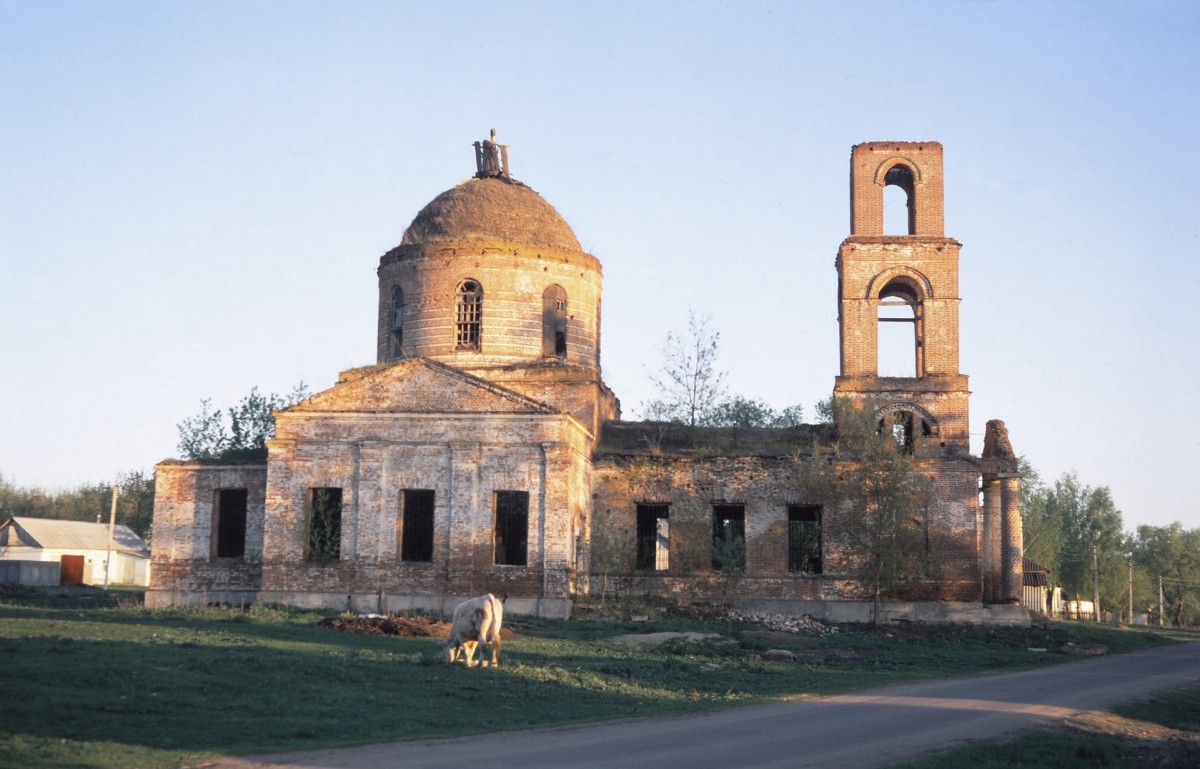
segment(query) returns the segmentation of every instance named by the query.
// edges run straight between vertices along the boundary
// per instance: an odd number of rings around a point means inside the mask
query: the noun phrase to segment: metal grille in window
[[[643,570],[665,571],[669,569],[669,505],[638,504],[636,510],[637,525],[636,560],[636,569]]]
[[[246,489],[221,489],[217,492],[216,507],[216,558],[243,558],[245,550],[246,518],[248,493]]]
[[[494,560],[497,565],[523,566],[527,564],[528,516],[529,494],[523,491],[495,491],[494,496],[495,522],[495,543]]]
[[[402,534],[401,539],[401,560],[408,561],[431,562],[433,552],[434,510],[434,490],[403,490]]]
[[[745,569],[745,514],[743,505],[713,505],[712,569],[723,571],[734,570],[740,571]]]
[[[821,508],[813,506],[788,506],[788,571],[816,574],[823,573],[822,553]]]
[[[342,488],[311,488],[309,497],[307,521],[308,528],[306,542],[308,560],[325,562],[339,559],[342,516]]]
[[[458,349],[480,349],[480,343],[482,316],[482,287],[477,281],[468,280],[459,285],[456,296],[456,345]]]

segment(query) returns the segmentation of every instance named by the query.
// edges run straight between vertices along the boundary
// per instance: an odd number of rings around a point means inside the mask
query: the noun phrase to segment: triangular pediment
[[[400,413],[444,413],[543,414],[559,413],[557,409],[506,388],[441,363],[422,358],[414,358],[390,365],[370,367],[344,372],[338,384],[286,409],[288,413],[337,412]]]

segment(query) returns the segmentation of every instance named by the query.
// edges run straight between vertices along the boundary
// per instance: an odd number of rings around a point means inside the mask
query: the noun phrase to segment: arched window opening
[[[878,304],[878,355],[877,372],[879,376],[902,377],[918,377],[923,375],[922,318],[922,308],[916,288],[902,281],[892,281],[880,293]]]
[[[476,280],[468,279],[461,283],[456,292],[456,349],[463,350],[480,350],[483,288]]]
[[[914,176],[912,170],[907,165],[899,164],[888,170],[884,178],[884,198],[883,231],[885,235],[915,235]]]
[[[895,441],[898,448],[907,453],[912,453],[915,448],[915,417],[912,411],[901,409],[897,409],[880,417],[879,430],[881,434],[888,432]]]
[[[543,296],[543,356],[565,359],[567,351],[567,295],[564,289],[558,285],[551,285],[545,289]]]
[[[388,313],[390,357],[394,359],[401,356],[403,337],[403,326],[404,296],[401,287],[395,286],[391,294]]]

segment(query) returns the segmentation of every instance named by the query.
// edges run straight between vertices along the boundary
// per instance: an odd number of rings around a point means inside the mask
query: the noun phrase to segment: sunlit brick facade
[[[806,446],[828,445],[834,426],[693,433],[650,423],[620,422],[619,403],[602,381],[600,368],[601,264],[583,251],[568,224],[536,192],[510,178],[498,144],[477,145],[477,175],[431,201],[378,265],[377,363],[343,373],[334,386],[278,414],[265,465],[169,460],[158,465],[150,605],[267,602],[340,609],[446,611],[464,597],[489,592],[507,596],[509,612],[565,617],[580,596],[630,592],[686,601],[717,601],[852,620],[865,618],[861,593],[841,543],[821,533],[836,509],[800,481],[795,462]],[[1020,518],[1016,461],[1002,423],[991,423],[983,457],[969,455],[967,377],[958,371],[958,242],[944,236],[942,149],[937,143],[880,143],[854,146],[851,159],[851,233],[837,254],[841,367],[833,392],[878,413],[882,424],[919,435],[918,469],[933,489],[925,534],[930,576],[903,602],[889,603],[886,618],[1020,621],[1010,606],[1020,601]],[[914,369],[909,376],[879,376],[879,327],[887,321],[912,330]],[[883,192],[889,185],[903,189],[909,205],[907,233],[884,234]],[[745,541],[736,580],[714,568],[718,544]]]

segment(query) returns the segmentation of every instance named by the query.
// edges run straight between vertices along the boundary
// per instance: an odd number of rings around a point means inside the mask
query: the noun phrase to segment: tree
[[[1039,473],[1023,456],[1019,461],[1019,471],[1021,475],[1020,494],[1020,503],[1023,521],[1023,551],[1026,557],[1049,570],[1056,580],[1061,580],[1061,562],[1063,525],[1061,506],[1053,503],[1053,490],[1046,487]]]
[[[684,336],[669,331],[665,344],[660,350],[663,359],[661,370],[649,376],[660,393],[660,397],[642,404],[643,417],[655,421],[674,421],[693,427],[703,423],[704,418],[720,403],[725,394],[725,373],[716,369],[719,346],[719,333],[710,329],[708,317],[689,312],[688,330]]]
[[[104,482],[89,483],[67,490],[49,492],[39,488],[23,488],[12,485],[0,477],[0,521],[16,516],[61,520],[107,523],[110,519],[112,499],[112,483]],[[145,540],[149,540],[153,515],[154,479],[140,470],[121,473],[118,477],[118,499],[117,522],[126,525]]]
[[[741,428],[764,427],[771,426],[777,416],[774,411],[764,400],[735,396],[718,403],[701,417],[701,423],[707,426]]]
[[[1161,577],[1164,602],[1163,613],[1170,616],[1174,626],[1195,625],[1200,616],[1194,595],[1200,587],[1200,529],[1185,530],[1178,521],[1164,527],[1140,525],[1131,543],[1134,562],[1148,574],[1156,590],[1158,577]],[[1190,598],[1192,605],[1187,606]]]
[[[191,459],[209,459],[219,457],[226,447],[229,440],[225,430],[221,411],[210,411],[211,399],[201,399],[201,413],[187,418],[177,425],[180,436],[178,448],[184,458]]]
[[[1116,507],[1108,487],[1083,486],[1074,472],[1063,475],[1056,483],[1046,502],[1053,508],[1046,515],[1062,520],[1059,572],[1064,591],[1069,597],[1089,598],[1095,594],[1096,571],[1099,570],[1101,607],[1124,605],[1126,558],[1127,552],[1121,513]]]
[[[179,450],[185,459],[218,459],[238,461],[260,461],[266,459],[266,441],[274,437],[275,424],[274,412],[299,402],[309,395],[307,388],[302,382],[286,396],[260,394],[255,386],[236,406],[228,409],[229,425],[228,430],[222,410],[211,411],[211,399],[202,399],[200,414],[185,419],[177,425],[180,437]]]
[[[704,426],[742,428],[791,428],[803,424],[803,407],[797,404],[777,411],[762,399],[734,396],[720,402],[703,416],[701,422]]]
[[[870,411],[839,399],[830,403],[829,411],[836,414],[837,435],[834,456],[822,458],[816,450],[811,459],[797,459],[800,485],[815,497],[829,499],[831,508],[824,521],[831,555],[838,569],[857,577],[864,593],[872,598],[872,622],[877,623],[882,599],[903,596],[927,577],[927,515],[932,502],[932,485],[920,469],[915,455],[895,440],[890,431],[880,430],[877,417]]]

